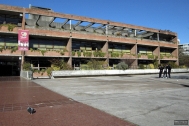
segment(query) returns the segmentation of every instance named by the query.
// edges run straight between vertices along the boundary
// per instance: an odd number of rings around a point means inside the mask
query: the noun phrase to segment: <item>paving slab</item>
[[[172,78],[167,79],[165,78],[158,78],[158,74],[142,75],[115,76],[88,77],[61,78],[57,79],[40,79],[32,80],[42,86],[69,98],[73,99],[73,100],[93,107],[110,114],[115,116],[126,121],[129,121],[141,126],[170,126],[174,125],[174,120],[189,120],[189,73],[178,73],[176,74],[172,74]]]

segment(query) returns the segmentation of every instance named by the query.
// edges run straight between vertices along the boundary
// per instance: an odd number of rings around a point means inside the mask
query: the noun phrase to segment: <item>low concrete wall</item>
[[[121,75],[126,75],[139,74],[137,75],[142,74],[158,74],[159,72],[159,70],[157,69],[145,69],[131,70],[127,69],[129,70],[72,70],[56,71],[52,71],[51,77],[52,79],[58,77],[68,77],[85,76],[100,76]],[[21,77],[28,79],[33,79],[33,73],[30,71],[21,71],[20,74]],[[174,73],[188,73],[189,71],[189,69],[172,69],[171,72]],[[45,77],[48,78],[49,78],[49,76]]]
[[[139,74],[158,74],[159,72],[159,70],[157,69],[145,69],[131,70],[127,69],[129,70],[74,70],[68,71],[70,70],[58,71],[52,71],[52,78],[57,77],[67,77],[71,76],[69,77],[76,76],[98,76],[115,75],[122,75]],[[187,69],[172,69],[171,73],[180,73],[178,72],[182,73],[189,72],[189,70]]]
[[[33,75],[32,71],[21,71],[20,73],[20,77],[22,77],[28,79],[33,79]]]

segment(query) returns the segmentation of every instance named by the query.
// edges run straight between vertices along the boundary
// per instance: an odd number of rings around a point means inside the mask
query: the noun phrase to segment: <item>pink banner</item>
[[[23,51],[28,50],[29,46],[29,31],[27,30],[20,30],[19,28],[18,33],[18,50],[22,50]]]

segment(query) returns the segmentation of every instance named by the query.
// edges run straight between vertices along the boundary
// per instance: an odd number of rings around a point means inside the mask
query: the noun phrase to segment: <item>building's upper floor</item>
[[[50,33],[54,36],[58,36],[57,32],[62,32],[69,33],[66,35],[70,35],[70,33],[74,34],[75,32],[75,36],[78,34],[84,34],[95,35],[94,38],[97,36],[103,36],[107,38],[111,41],[111,38],[117,38],[132,39],[145,40],[153,42],[162,42],[170,44],[177,44],[177,33],[173,32],[169,30],[163,30],[150,28],[139,26],[121,23],[111,21],[92,18],[73,15],[53,12],[53,10],[46,8],[31,6],[28,8],[16,7],[14,6],[0,5],[0,23],[1,25],[12,24],[16,25],[17,27],[21,27],[25,29],[30,29],[30,34],[37,35],[44,35],[40,32],[36,32],[35,28],[36,29],[49,31],[56,32],[55,34]],[[74,38],[74,35],[70,36]]]

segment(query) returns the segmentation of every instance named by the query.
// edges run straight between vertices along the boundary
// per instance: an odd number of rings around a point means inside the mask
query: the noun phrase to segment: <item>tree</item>
[[[101,61],[94,59],[90,59],[87,64],[88,65],[90,69],[99,70],[100,69],[104,69],[103,66],[108,66],[107,62],[103,61]]]
[[[64,60],[60,59],[51,59],[53,60],[48,60],[50,61],[52,65],[50,66],[55,70],[71,70],[72,69],[70,65],[67,64]]]
[[[124,62],[121,62],[117,64],[116,68],[120,70],[124,70],[128,69],[128,65]]]
[[[123,62],[129,66],[127,67],[131,67],[131,66],[134,61],[134,59],[122,59],[121,62]]]
[[[180,48],[179,51],[179,64],[180,66],[184,66],[189,67],[189,55],[184,54],[183,52],[184,50]]]

